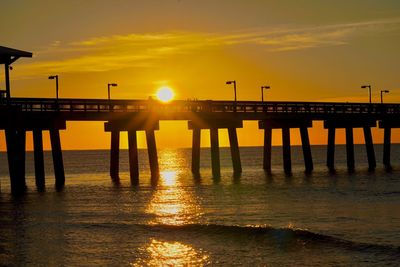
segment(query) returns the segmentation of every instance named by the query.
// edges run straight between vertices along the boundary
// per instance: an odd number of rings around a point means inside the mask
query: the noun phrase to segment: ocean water
[[[326,150],[325,146],[312,146],[315,171],[310,175],[304,174],[304,170],[301,147],[292,147],[293,176],[286,176],[283,171],[280,147],[273,147],[273,166],[272,175],[265,174],[262,169],[262,147],[240,148],[243,172],[240,177],[233,177],[229,149],[221,147],[221,179],[214,180],[211,174],[209,149],[201,149],[201,177],[194,177],[190,171],[191,149],[159,149],[160,179],[156,182],[151,182],[146,151],[140,150],[140,186],[130,186],[126,151],[121,151],[121,183],[117,185],[112,183],[108,175],[109,151],[64,151],[64,158],[66,177],[66,188],[61,192],[55,192],[51,163],[51,153],[45,152],[46,170],[46,192],[39,193],[35,191],[32,153],[27,154],[27,181],[29,190],[23,197],[13,198],[10,193],[6,154],[0,153],[0,266],[230,266],[234,265],[247,266],[400,266],[400,145],[392,146],[393,172],[387,173],[381,164],[382,146],[375,145],[378,166],[375,172],[368,172],[366,154],[363,146],[356,145],[356,170],[353,174],[346,171],[345,146],[336,146],[336,174],[329,173],[325,166]]]

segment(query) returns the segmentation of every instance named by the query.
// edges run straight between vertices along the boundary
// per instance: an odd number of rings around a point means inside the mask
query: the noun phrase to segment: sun
[[[171,101],[174,97],[174,93],[172,89],[168,87],[161,87],[157,92],[156,94],[158,99],[162,102],[167,102]]]

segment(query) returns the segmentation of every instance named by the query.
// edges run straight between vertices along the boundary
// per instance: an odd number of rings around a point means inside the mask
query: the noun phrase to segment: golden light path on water
[[[142,259],[135,263],[131,264],[131,266],[201,266],[207,263],[209,259],[209,255],[203,251],[194,249],[192,246],[184,244],[180,242],[171,242],[163,241],[155,239],[151,239],[149,244],[145,249],[149,256],[150,256],[148,260]]]
[[[196,196],[185,188],[180,181],[180,168],[184,167],[181,162],[174,162],[179,158],[184,158],[177,155],[180,151],[171,150],[161,151],[159,156],[160,164],[164,170],[161,170],[159,183],[146,209],[146,213],[155,215],[153,219],[147,223],[151,225],[172,225],[176,226],[196,223],[198,218],[202,216],[202,211]],[[162,240],[157,237],[153,237],[140,249],[144,256],[136,262],[131,264],[133,266],[194,266],[203,265],[207,263],[210,255],[205,251],[195,248],[191,245],[176,241],[166,240]]]

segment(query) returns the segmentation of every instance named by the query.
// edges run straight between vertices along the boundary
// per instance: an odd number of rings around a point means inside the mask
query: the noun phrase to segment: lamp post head
[[[237,82],[234,80],[231,81],[227,81],[226,84],[228,85],[233,83],[234,84]]]
[[[52,75],[47,78],[49,79],[57,79],[58,77],[58,75]]]
[[[261,89],[270,89],[272,87],[268,86],[261,86]]]
[[[360,87],[364,89],[367,88],[371,88],[371,86],[369,85],[364,85]]]
[[[108,83],[108,86],[112,86],[115,87],[119,84],[113,83]]]
[[[382,92],[387,93],[391,92],[388,90],[382,90]]]

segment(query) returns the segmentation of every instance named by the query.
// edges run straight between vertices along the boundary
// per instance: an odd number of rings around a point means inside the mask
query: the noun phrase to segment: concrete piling
[[[210,131],[210,137],[211,151],[211,155],[212,173],[215,178],[221,177],[220,176],[220,160],[219,147],[218,128],[211,128]]]
[[[191,169],[193,174],[199,174],[200,170],[200,154],[201,134],[201,129],[197,128],[193,128],[192,133],[192,162]]]
[[[110,165],[110,175],[113,181],[115,182],[119,182],[119,151],[120,137],[120,133],[118,130],[115,130],[111,131],[111,136]]]
[[[263,169],[267,172],[271,172],[271,158],[272,140],[272,129],[270,128],[265,128],[264,131],[264,138],[263,157]]]
[[[241,164],[239,148],[237,134],[236,128],[228,128],[228,132],[230,144],[230,147],[232,162],[234,173],[238,174],[242,172],[242,168]]]
[[[345,128],[346,136],[346,146],[347,164],[348,169],[350,172],[354,171],[355,166],[354,151],[354,145],[353,132],[353,128],[351,127],[347,127]]]
[[[371,171],[375,169],[376,167],[376,161],[373,143],[371,131],[371,128],[369,127],[363,127],[364,135],[365,142],[367,155],[369,170]]]
[[[11,190],[13,194],[18,194],[22,193],[26,191],[25,170],[25,145],[26,137],[25,130],[19,129],[6,129],[5,133],[6,137],[7,152],[10,178]]]
[[[34,155],[35,177],[36,186],[38,191],[43,191],[45,188],[45,177],[44,162],[43,141],[42,130],[40,129],[34,129],[33,132],[33,137]]]
[[[312,156],[310,143],[309,138],[308,131],[307,127],[300,127],[300,133],[302,144],[303,155],[305,166],[305,171],[306,173],[310,173],[313,169],[313,161]]]
[[[146,135],[147,147],[149,159],[151,175],[152,178],[158,178],[159,176],[159,168],[157,151],[154,130],[146,130]]]
[[[57,190],[61,190],[64,187],[65,183],[65,178],[63,161],[61,145],[60,137],[58,129],[50,129],[49,131],[52,150],[53,164],[54,168],[55,180],[55,185]]]
[[[135,185],[139,184],[139,170],[138,153],[137,140],[137,136],[136,131],[132,130],[131,130],[129,131],[128,132],[128,143],[129,163],[130,176],[131,184]]]
[[[283,158],[284,172],[288,175],[290,175],[292,171],[291,160],[291,155],[290,136],[290,128],[285,127],[283,128],[282,129],[282,146]]]

